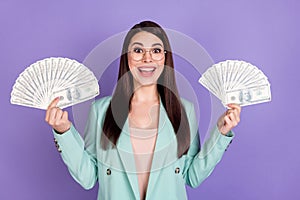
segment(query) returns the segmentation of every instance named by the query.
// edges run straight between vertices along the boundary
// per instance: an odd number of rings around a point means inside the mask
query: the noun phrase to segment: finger
[[[226,113],[229,114],[233,114],[234,115],[234,119],[233,117],[232,119],[238,122],[240,121],[240,114],[237,109],[231,109]]]
[[[240,121],[240,112],[236,109],[234,109],[233,113],[235,116],[235,118],[238,124]]]
[[[51,108],[52,108],[56,107],[58,103],[60,98],[58,97],[56,97],[49,105],[46,112],[45,121],[49,122],[47,121],[49,121],[49,117]]]
[[[62,117],[62,119],[68,121],[68,112],[66,111],[64,111]]]
[[[224,131],[224,134],[226,131],[226,133],[231,129],[232,125],[232,123],[228,116],[226,115],[224,118],[224,122],[225,122],[223,127],[225,127],[222,129],[226,129]]]
[[[71,123],[68,118],[68,112],[66,111],[64,111],[62,116],[62,120],[63,120],[68,123],[68,129],[66,130],[70,129]]]
[[[235,115],[235,117],[239,123],[240,120],[240,116],[241,108],[240,106],[236,104],[232,104],[230,110],[229,108],[228,113],[234,113]]]
[[[62,119],[63,111],[60,109],[58,109],[56,113],[55,120],[55,125],[59,125],[62,121]]]
[[[49,118],[48,122],[52,127],[56,121],[56,113],[58,110],[58,108],[51,108],[53,109],[49,109]]]
[[[231,113],[227,115],[231,122],[232,127],[235,127],[238,123],[235,115],[234,112],[231,112]]]
[[[241,111],[241,106],[237,104],[228,104],[227,106],[232,109],[237,109],[240,114]]]
[[[45,121],[48,122],[49,122],[50,116],[50,110],[52,109],[48,108],[47,108],[45,117]]]
[[[56,107],[60,99],[60,97],[56,97],[49,105],[48,108],[51,108]]]

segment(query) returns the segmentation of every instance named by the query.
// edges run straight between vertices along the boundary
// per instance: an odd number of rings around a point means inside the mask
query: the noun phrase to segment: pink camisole
[[[131,127],[130,129],[131,141],[134,155],[137,175],[140,195],[140,199],[143,200],[145,199],[146,195],[149,178],[151,167],[154,152],[157,135],[157,129],[147,129],[135,128]]]

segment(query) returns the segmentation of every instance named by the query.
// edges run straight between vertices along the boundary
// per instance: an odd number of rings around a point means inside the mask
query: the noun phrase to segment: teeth
[[[151,72],[155,70],[155,68],[139,68],[140,71]]]

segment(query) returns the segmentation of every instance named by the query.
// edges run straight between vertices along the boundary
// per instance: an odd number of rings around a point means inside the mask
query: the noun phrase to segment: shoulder
[[[197,118],[196,113],[195,107],[193,102],[190,101],[183,98],[181,98],[182,106],[183,106],[186,113],[186,115],[190,124],[190,126],[197,126],[198,122]]]
[[[190,101],[186,99],[182,98],[180,98],[182,104],[184,108],[188,115],[192,110],[194,110],[194,104]]]
[[[112,97],[110,96],[107,96],[103,97],[94,101],[91,106],[91,109],[97,111],[106,111],[110,103]]]
[[[110,102],[112,97],[110,96],[107,96],[103,97],[94,101],[92,104],[93,106],[98,107],[108,106]]]

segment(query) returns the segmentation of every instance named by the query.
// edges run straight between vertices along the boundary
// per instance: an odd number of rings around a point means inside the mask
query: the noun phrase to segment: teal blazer
[[[98,200],[129,200],[140,199],[139,190],[134,158],[129,131],[128,118],[126,121],[116,146],[117,147],[104,150],[100,147],[100,140],[106,111],[112,97],[105,97],[96,101],[92,104],[83,139],[72,124],[70,130],[61,135],[57,134],[53,131],[55,139],[56,145],[64,162],[67,166],[73,178],[86,189],[92,188],[98,180],[99,183],[98,196]],[[194,187],[199,186],[202,181],[210,175],[216,165],[221,159],[224,152],[230,143],[233,137],[232,133],[227,134],[227,136],[221,135],[216,126],[211,132],[209,138],[202,147],[200,152],[199,144],[198,125],[195,114],[193,104],[183,99],[182,99],[187,115],[191,133],[191,144],[187,154],[178,159],[177,156],[177,142],[172,125],[162,104],[160,104],[159,123],[158,132],[146,196],[146,200],[155,200],[159,199],[170,200],[182,200],[187,199],[185,184]]]

